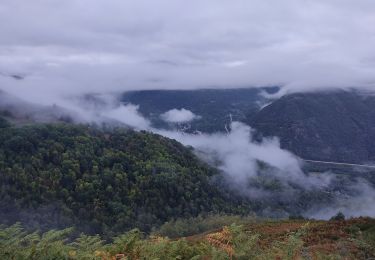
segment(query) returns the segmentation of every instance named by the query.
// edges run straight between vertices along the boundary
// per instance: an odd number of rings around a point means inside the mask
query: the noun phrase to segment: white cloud
[[[205,161],[213,163],[217,163],[217,167],[223,171],[228,176],[230,181],[236,185],[240,189],[247,189],[247,185],[250,178],[256,177],[259,171],[259,166],[257,162],[261,161],[277,169],[274,174],[277,179],[301,185],[306,188],[321,186],[328,184],[330,180],[326,179],[306,176],[301,169],[300,161],[298,157],[286,150],[281,149],[277,138],[265,138],[260,142],[253,140],[252,129],[248,126],[239,122],[232,122],[229,134],[220,133],[212,134],[188,134],[175,131],[166,131],[154,129],[152,131],[181,142],[182,144],[192,146]]]
[[[121,105],[118,107],[103,113],[104,116],[109,118],[114,119],[127,125],[136,129],[142,130],[144,129],[148,129],[150,126],[150,122],[141,115],[138,111],[138,106],[130,104],[126,105],[127,106]]]
[[[199,116],[196,115],[189,110],[183,108],[181,109],[173,109],[166,112],[160,115],[160,116],[164,121],[172,123],[180,123],[189,122],[196,119],[199,119]]]

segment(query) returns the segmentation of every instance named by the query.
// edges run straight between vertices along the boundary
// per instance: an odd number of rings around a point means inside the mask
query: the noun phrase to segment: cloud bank
[[[130,104],[126,105],[128,106],[120,106],[111,110],[107,111],[104,115],[109,118],[111,118],[117,120],[123,118],[120,122],[124,123],[129,126],[133,128],[141,130],[150,128],[150,122],[139,114],[138,110],[138,106]]]
[[[302,164],[301,160],[289,151],[280,148],[280,144],[278,138],[264,138],[259,141],[254,140],[253,135],[253,129],[245,124],[238,122],[231,122],[229,133],[199,134],[189,134],[178,131],[166,131],[157,129],[153,129],[152,131],[176,140],[185,145],[194,147],[195,151],[198,155],[202,159],[221,170],[226,176],[227,180],[244,193],[250,189],[249,184],[252,180],[258,178],[260,173],[268,174],[272,177],[285,184],[291,183],[302,187],[305,189],[309,189],[326,187],[330,183],[330,179],[325,176],[311,176],[305,175],[301,168]],[[256,195],[250,191],[251,196]]]
[[[284,91],[308,91],[316,89],[358,87],[372,88],[375,83],[375,15],[375,2],[371,0],[309,0],[305,1],[289,0],[282,1],[242,0],[237,1],[221,0],[193,1],[173,0],[140,1],[123,0],[76,1],[40,0],[35,1],[13,0],[1,0],[0,8],[0,88],[34,102],[56,103],[57,98],[79,93],[116,92],[141,89],[170,89],[220,87],[218,88],[275,85],[284,86]]]

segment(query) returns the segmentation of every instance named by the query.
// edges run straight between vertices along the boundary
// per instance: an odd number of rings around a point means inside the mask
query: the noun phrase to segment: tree
[[[6,128],[11,126],[9,122],[5,119],[1,117],[0,118],[0,128]]]
[[[331,217],[330,221],[331,220],[332,221],[340,221],[345,220],[345,216],[342,212],[338,212],[335,216]]]

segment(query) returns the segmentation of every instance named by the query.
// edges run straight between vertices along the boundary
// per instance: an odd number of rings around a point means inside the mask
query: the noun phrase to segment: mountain
[[[281,146],[293,152],[304,159],[345,162],[361,163],[375,161],[375,148],[372,141],[375,140],[375,97],[370,95],[364,95],[357,92],[335,91],[337,92],[317,93],[301,93],[288,95],[280,98],[256,113],[254,117],[246,121],[259,132],[266,136],[276,136],[280,138]]]
[[[305,159],[342,162],[363,163],[375,161],[375,147],[373,143],[375,136],[375,97],[352,91],[339,91],[312,93],[299,93],[286,95],[276,100],[267,99],[263,93],[275,93],[278,88],[270,88],[266,89],[245,89],[178,91],[139,91],[124,93],[123,102],[137,104],[141,113],[153,122],[154,126],[165,128],[171,127],[160,118],[161,114],[173,108],[185,108],[202,117],[190,123],[185,128],[189,132],[199,131],[204,132],[210,132],[225,131],[230,119],[243,122],[254,128],[259,136],[275,136],[280,138],[281,147],[289,150]]]
[[[170,90],[166,91],[162,90],[137,91],[127,92],[120,99],[125,103],[131,103],[140,105],[139,110],[143,116],[147,117],[152,122],[155,127],[169,128],[169,125],[161,119],[160,115],[172,109],[187,109],[191,111],[195,114],[201,117],[201,120],[196,120],[189,122],[188,131],[192,132],[196,130],[204,132],[208,132],[225,131],[225,125],[229,124],[231,119],[238,121],[244,121],[252,114],[259,110],[259,109],[266,99],[262,94],[266,92],[270,93],[275,92],[278,88],[269,88],[258,89],[254,88],[246,89],[214,89],[192,90]]]

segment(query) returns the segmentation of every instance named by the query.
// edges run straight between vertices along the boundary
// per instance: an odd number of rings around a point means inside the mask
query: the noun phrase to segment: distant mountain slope
[[[355,92],[350,92],[338,91],[340,92],[320,93],[294,94],[285,96],[277,100],[257,113],[251,120],[247,121],[250,125],[266,136],[279,136],[282,147],[292,151],[298,155],[306,159],[323,160],[328,160],[342,162],[365,162],[375,160],[375,96],[365,96]]]
[[[240,89],[222,90],[213,89],[209,90],[175,91],[137,91],[124,94],[122,101],[140,105],[140,112],[146,117],[151,120],[156,127],[171,127],[160,119],[160,114],[174,108],[185,108],[201,116],[201,119],[190,122],[188,131],[198,130],[205,132],[225,131],[225,125],[229,123],[231,114],[233,120],[245,122],[265,136],[276,136],[280,138],[282,147],[291,151],[303,158],[316,160],[363,163],[375,160],[375,97],[367,95],[362,95],[353,91],[341,91],[318,93],[303,93],[287,95],[275,101],[262,109],[260,107],[270,101],[263,96],[261,89]],[[276,91],[278,88],[270,88],[266,91]]]
[[[172,109],[180,109],[185,108],[200,116],[202,120],[196,120],[190,123],[191,130],[197,130],[206,132],[225,131],[225,124],[230,123],[230,114],[234,120],[241,121],[245,121],[248,116],[258,111],[261,105],[265,102],[265,98],[260,94],[264,91],[272,92],[278,88],[267,88],[259,89],[251,88],[249,89],[217,89],[195,90],[170,90],[166,91],[162,90],[138,91],[128,92],[123,95],[122,101],[140,105],[139,111],[146,117],[149,118],[156,127],[168,127],[168,124],[164,122],[160,117],[161,114]]]

